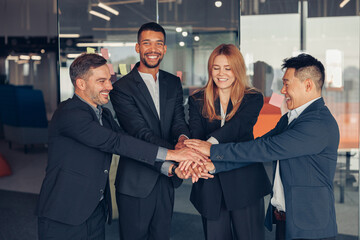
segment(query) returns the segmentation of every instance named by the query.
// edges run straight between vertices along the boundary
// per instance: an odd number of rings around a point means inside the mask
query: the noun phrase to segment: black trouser
[[[116,192],[116,196],[119,213],[119,222],[120,240],[170,240],[171,220],[173,211],[174,199],[174,188],[171,179],[166,176],[160,175],[152,192],[145,198],[139,198],[126,195]]]
[[[286,226],[286,217],[284,212],[280,212],[280,213],[275,210],[274,212],[274,216],[276,220],[276,240],[285,240]],[[335,237],[329,237],[331,238],[327,238],[311,239],[312,240],[335,240]],[[309,240],[307,239],[292,239],[295,240]]]
[[[219,218],[215,220],[210,220],[203,217],[203,225],[205,237],[208,240],[230,240],[234,239],[241,240],[264,240],[264,201],[262,197],[249,205],[241,209],[231,211],[227,210],[223,201],[222,200],[222,204]]]
[[[38,217],[38,230],[39,240],[85,240],[105,240],[105,234],[106,210],[105,201],[101,200],[98,205],[90,217],[83,223],[79,225],[70,225],[62,223],[43,217]]]

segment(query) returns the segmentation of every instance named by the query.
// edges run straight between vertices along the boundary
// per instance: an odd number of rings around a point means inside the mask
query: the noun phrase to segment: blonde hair
[[[248,81],[246,74],[246,68],[243,56],[239,50],[235,45],[231,44],[221,44],[213,50],[209,58],[208,63],[208,74],[209,78],[206,86],[202,89],[204,92],[204,105],[202,111],[203,117],[207,118],[211,121],[215,119],[221,120],[221,116],[217,115],[216,113],[214,104],[216,99],[219,97],[218,89],[212,78],[212,69],[215,58],[220,55],[224,55],[227,59],[231,69],[235,77],[231,90],[230,97],[231,103],[232,101],[233,108],[230,112],[226,117],[226,121],[230,120],[235,114],[239,107],[245,94],[246,93],[250,93],[254,88],[251,87]]]

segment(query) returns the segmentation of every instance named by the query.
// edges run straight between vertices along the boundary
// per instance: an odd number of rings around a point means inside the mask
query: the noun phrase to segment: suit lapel
[[[159,80],[158,78],[159,84],[159,88],[160,104],[159,102],[160,108],[160,120],[164,120],[165,118],[166,112],[166,108],[167,100],[166,102],[167,96],[167,87],[168,83],[167,83],[166,79],[163,78],[163,75],[161,71],[159,71]]]
[[[221,127],[221,120],[214,119],[214,120],[210,122],[207,118],[207,124],[208,122],[209,131],[207,132],[212,132]],[[214,103],[215,113],[220,116],[220,100],[221,99],[217,98]]]
[[[155,106],[153,100],[147,87],[144,81],[137,70],[138,63],[132,71],[136,85],[139,90],[140,95],[142,96],[152,111],[155,117],[159,120],[160,120]]]
[[[311,104],[296,118],[289,124],[287,128],[291,128],[299,118],[300,118],[305,114],[309,112],[314,111],[324,106],[325,104],[323,98],[321,98],[315,101]]]

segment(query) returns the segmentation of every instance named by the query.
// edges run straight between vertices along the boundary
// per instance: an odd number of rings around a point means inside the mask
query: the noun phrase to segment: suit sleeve
[[[206,135],[205,128],[203,124],[203,121],[202,110],[198,103],[196,101],[193,96],[189,96],[189,123],[191,138],[206,140]]]
[[[323,151],[328,144],[330,137],[326,124],[316,117],[308,115],[300,120],[291,128],[277,135],[266,137],[257,138],[257,140],[240,143],[234,143],[214,145],[211,148],[211,160],[215,162],[267,162],[292,158],[308,155],[318,154]]]
[[[124,134],[120,132],[116,132],[100,125],[99,122],[95,121],[89,112],[85,110],[69,111],[71,110],[65,111],[58,115],[59,119],[56,126],[60,134],[73,139],[87,146],[95,148],[105,152],[117,154],[132,158],[139,161],[150,165],[154,165],[158,150],[158,147],[152,144],[144,142],[133,137]]]
[[[190,133],[187,125],[185,121],[184,107],[183,104],[183,90],[181,84],[181,82],[179,78],[177,78],[176,85],[176,96],[174,113],[173,118],[172,127],[172,135],[175,139],[177,142],[177,140],[182,133],[188,137],[190,137]]]
[[[116,86],[111,93],[111,100],[113,104],[117,117],[121,125],[127,133],[128,133],[132,136],[165,148],[171,149],[174,147],[162,138],[158,137],[148,125],[144,118],[138,109],[134,100],[133,97],[127,94]]]
[[[211,137],[211,136],[217,139],[219,143],[226,143],[230,142],[239,141],[250,140],[249,137],[253,135],[253,127],[257,121],[259,114],[264,102],[262,94],[258,93],[259,94],[248,94],[247,98],[244,97],[244,101],[241,105],[236,113],[233,118],[226,122],[223,127],[219,128],[212,133],[208,134],[207,138]]]

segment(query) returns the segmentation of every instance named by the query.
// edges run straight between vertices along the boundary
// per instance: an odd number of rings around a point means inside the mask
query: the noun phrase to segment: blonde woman
[[[220,44],[209,57],[208,66],[209,79],[205,87],[189,97],[189,122],[192,138],[210,141],[214,144],[220,143],[248,141],[253,139],[253,129],[263,104],[263,95],[250,86],[247,79],[245,63],[242,55],[236,46],[232,44]],[[270,193],[271,187],[269,180],[262,163],[255,163],[241,168],[217,174],[215,169],[215,178],[206,180],[201,179],[193,185],[190,200],[202,216],[205,238],[209,240],[221,239],[222,240],[235,239],[260,240],[264,239],[264,196]]]

